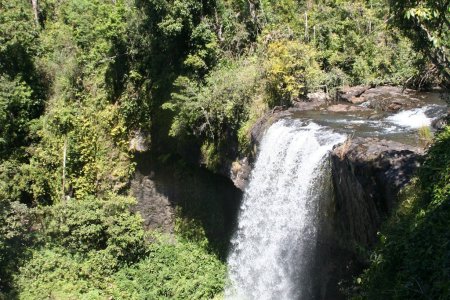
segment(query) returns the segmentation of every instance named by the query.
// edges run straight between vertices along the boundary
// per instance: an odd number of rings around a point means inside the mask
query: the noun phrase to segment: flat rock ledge
[[[407,109],[419,107],[424,104],[420,96],[424,94],[410,89],[405,89],[401,87],[391,86],[381,86],[372,88],[367,86],[356,86],[354,87],[345,87],[338,90],[336,94],[336,100],[353,104],[358,104],[367,103],[366,107],[372,109],[379,111],[395,112],[403,109]]]

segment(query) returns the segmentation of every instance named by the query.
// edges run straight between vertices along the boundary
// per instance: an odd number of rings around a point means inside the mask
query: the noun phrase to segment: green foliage
[[[57,201],[62,197],[62,180],[63,146],[67,142],[66,189],[63,193],[82,198],[91,195],[103,195],[108,191],[118,192],[123,190],[133,169],[127,143],[128,131],[133,125],[127,126],[123,109],[115,102],[121,83],[123,53],[117,53],[117,45],[125,38],[126,26],[125,18],[128,13],[128,7],[124,1],[118,1],[114,4],[101,1],[72,1],[54,5],[53,1],[43,2],[42,11],[47,17],[44,30],[40,33],[39,40],[42,53],[37,59],[37,63],[52,83],[52,91],[47,102],[47,110],[45,116],[34,123],[33,134],[40,143],[33,144],[28,150],[32,155],[30,162],[21,167],[22,181],[28,182],[28,190],[34,203]]]
[[[300,97],[318,88],[322,81],[323,74],[316,60],[317,55],[314,48],[300,43],[296,41],[281,40],[272,42],[268,45],[267,50],[266,73],[268,89],[272,100],[271,106],[278,104],[290,105],[293,101],[298,101]]]
[[[31,259],[22,268],[17,281],[19,299],[46,299],[50,298],[65,299],[204,299],[210,299],[221,292],[224,286],[225,266],[215,257],[206,253],[204,249],[192,243],[172,241],[166,238],[159,237],[148,248],[148,256],[135,265],[123,268],[117,272],[111,271],[110,266],[115,257],[103,252],[92,252],[86,256],[71,254],[64,248],[58,247],[41,249],[33,251]]]
[[[172,101],[164,104],[163,108],[173,110],[176,114],[170,132],[172,136],[193,135],[203,140],[202,151],[204,159],[207,166],[213,169],[219,165],[221,159],[225,157],[222,146],[230,147],[230,143],[237,143],[237,132],[244,122],[248,121],[250,107],[257,97],[254,96],[262,92],[263,87],[261,83],[262,71],[254,57],[241,60],[238,64],[225,65],[211,72],[203,86],[198,86],[195,82],[185,77],[179,77],[176,82],[177,91],[172,94]]]
[[[450,146],[450,129],[448,125],[436,138],[428,153],[425,161],[419,172],[417,180],[404,191],[404,199],[396,214],[392,217],[384,229],[380,241],[380,245],[373,254],[370,267],[362,277],[362,291],[359,297],[370,299],[378,299],[382,297],[386,299],[421,299],[425,298],[438,299],[447,299],[450,295],[449,277],[450,271],[449,257],[450,249],[450,238],[447,231],[450,226],[450,156],[448,150]]]
[[[431,60],[440,71],[442,75],[449,84],[450,81],[450,74],[448,68],[450,63],[448,58],[450,54],[449,52],[450,42],[449,24],[450,10],[450,2],[443,0],[436,1],[432,0],[406,0],[404,1],[389,1],[391,9],[391,21],[394,25],[399,27],[412,41],[417,49],[423,51]]]
[[[31,97],[32,93],[31,89],[24,82],[17,80],[12,81],[4,77],[0,77],[0,152],[3,156],[13,148],[24,144],[24,140],[27,136],[31,119],[35,116],[36,104]]]
[[[2,296],[2,292],[9,292],[12,288],[11,284],[13,274],[18,271],[19,264],[27,255],[27,246],[32,242],[32,235],[30,231],[32,220],[29,210],[25,205],[18,202],[10,202],[3,198],[3,190],[0,190],[0,299]]]
[[[224,222],[215,202],[210,198],[184,205],[176,224],[176,234],[181,241],[154,240],[149,248],[145,245],[141,219],[130,212],[132,201],[117,194],[125,194],[134,168],[128,142],[130,136],[137,130],[151,132],[152,146],[168,157],[187,143],[201,154],[205,166],[215,171],[252,149],[249,134],[254,122],[275,105],[290,105],[324,84],[330,89],[346,84],[404,84],[421,74],[427,64],[425,57],[412,51],[412,43],[438,65],[448,57],[448,5],[443,1],[395,1],[391,4],[393,20],[412,41],[385,26],[388,13],[385,0],[362,1],[332,0],[320,1],[162,0],[80,0],[72,1],[40,0],[37,23],[30,1],[0,0],[0,288],[10,296],[15,282],[18,297],[23,299],[70,298],[77,299],[140,298],[211,298],[220,294],[224,283],[224,264],[207,252],[216,252],[212,235],[224,231]],[[434,189],[423,191],[438,206],[445,202],[447,177],[440,168],[438,178],[424,172],[420,180]],[[437,296],[446,284],[420,264],[425,277],[416,279],[424,289]],[[403,295],[409,295],[399,282],[411,282],[401,277],[390,280]],[[414,259],[405,249],[411,246],[398,250],[406,260],[394,263],[409,265]],[[424,219],[438,214],[429,204],[425,209]],[[415,218],[417,227],[432,231],[427,222]],[[421,233],[411,233],[411,241],[416,242]],[[428,165],[435,160],[431,151]],[[441,246],[428,251],[444,251]],[[67,154],[63,170],[63,152]]]
[[[129,262],[136,261],[144,252],[144,232],[141,225],[142,221],[140,216],[134,215],[130,213],[130,207],[134,204],[134,200],[125,197],[110,195],[106,200],[98,200],[93,197],[89,197],[79,200],[71,200],[40,209],[39,214],[41,217],[42,229],[46,243],[63,248],[70,253],[88,253],[91,251],[103,251],[115,259],[109,263],[112,265],[114,261],[121,262]]]
[[[16,281],[19,298],[28,299],[46,299],[50,297],[62,298],[105,299],[106,290],[111,282],[110,277],[121,268],[138,261],[146,255],[147,251],[141,217],[130,212],[130,206],[135,204],[133,199],[121,196],[111,195],[102,200],[91,197],[78,200],[71,200],[66,203],[61,203],[51,206],[39,208],[35,211],[39,226],[37,234],[37,241],[32,251],[30,259],[25,262],[22,267]]]
[[[72,255],[66,252],[64,248],[56,248],[52,249],[41,249],[33,251],[32,257],[21,269],[20,275],[17,280],[18,290],[18,299],[107,299],[105,292],[101,289],[108,284],[108,273],[96,274],[92,272],[100,272],[104,270],[103,266],[97,264],[94,270],[93,260],[88,259],[84,260],[77,256]],[[108,260],[114,258],[105,256],[102,260],[102,263],[109,264]]]
[[[433,141],[433,135],[429,127],[428,126],[424,126],[420,128],[419,127],[418,134],[419,138],[419,142],[425,147],[429,146]]]
[[[0,3],[0,121],[0,161],[30,142],[28,138],[30,121],[38,117],[42,113],[46,91],[45,81],[35,63],[35,57],[39,52],[38,33],[32,17],[32,12],[23,1],[2,1]]]
[[[215,257],[204,252],[206,251],[194,243],[175,241],[171,242],[162,240],[154,243],[150,246],[150,256],[134,266],[122,270],[115,275],[115,285],[112,290],[114,298],[121,299],[211,299],[222,292],[225,280],[225,266]]]

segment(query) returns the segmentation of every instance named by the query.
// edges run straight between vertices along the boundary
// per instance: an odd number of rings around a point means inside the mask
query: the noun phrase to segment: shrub
[[[301,43],[297,41],[283,40],[271,42],[268,46],[267,51],[266,67],[267,85],[272,100],[282,105],[290,105],[292,101],[297,100],[302,96],[311,91],[318,88],[323,81],[323,74],[316,60],[317,53],[313,47]]]
[[[145,253],[144,233],[141,217],[130,212],[130,208],[134,203],[133,199],[121,196],[109,195],[109,197],[103,200],[90,197],[80,200],[70,200],[65,203],[59,203],[49,207],[44,207],[38,211],[42,221],[42,236],[46,242],[57,247],[62,247],[70,253],[87,255],[92,251],[104,251],[116,259],[119,264],[136,261]],[[111,261],[111,268],[118,267]]]
[[[134,266],[122,270],[114,276],[114,286],[112,290],[112,295],[118,299],[211,299],[222,292],[224,286],[225,276],[225,266],[214,256],[206,253],[202,247],[190,242],[171,241],[159,238],[159,240],[151,245],[149,251],[149,256]]]

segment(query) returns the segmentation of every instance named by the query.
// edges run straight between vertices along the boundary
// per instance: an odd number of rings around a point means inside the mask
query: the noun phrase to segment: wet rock
[[[251,165],[250,167],[249,161],[247,157],[243,158],[243,159],[233,162],[230,171],[230,178],[233,182],[236,187],[243,191],[244,191],[248,183],[251,170]]]
[[[327,108],[328,111],[333,112],[353,112],[368,111],[369,109],[365,107],[361,106],[350,105],[344,104],[336,104],[328,107]]]
[[[149,150],[150,148],[150,136],[149,134],[145,132],[140,130],[137,130],[132,133],[132,136],[129,142],[129,150],[133,152],[145,152]]]
[[[335,220],[338,230],[345,240],[355,243],[363,247],[372,247],[377,239],[377,233],[383,219],[387,217],[392,210],[397,200],[398,191],[409,182],[418,166],[423,151],[419,148],[406,145],[396,142],[371,138],[356,138],[347,141],[334,149],[331,155],[333,184],[335,192]]]
[[[419,107],[424,104],[418,96],[418,92],[413,90],[408,89],[404,89],[400,87],[388,86],[381,86],[379,87],[371,88],[364,92],[361,96],[361,98],[364,98],[364,101],[368,101],[368,107],[375,109],[379,111],[395,112],[404,109],[409,109]]]
[[[432,127],[437,130],[441,130],[445,128],[449,123],[450,125],[450,110],[449,113],[445,116],[438,118],[432,121]]]
[[[348,87],[344,87],[338,90],[336,94],[336,97],[338,101],[342,101],[349,102],[354,104],[358,104],[362,103],[366,101],[364,97],[361,97],[362,94],[367,91],[369,87],[368,86],[364,86],[360,86]]]
[[[321,91],[317,92],[311,93],[308,93],[306,97],[309,103],[310,102],[319,102],[323,103],[327,102],[331,100],[330,96],[326,93]]]

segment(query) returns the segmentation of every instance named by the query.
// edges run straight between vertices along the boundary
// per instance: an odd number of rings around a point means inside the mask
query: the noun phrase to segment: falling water
[[[306,126],[299,120],[281,120],[271,126],[262,140],[259,154],[240,211],[237,231],[232,240],[232,250],[228,258],[229,284],[225,292],[226,299],[280,299],[308,299],[308,268],[315,246],[317,234],[317,211],[321,188],[320,179],[327,154],[335,144],[343,141],[346,137],[313,123]]]

